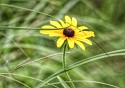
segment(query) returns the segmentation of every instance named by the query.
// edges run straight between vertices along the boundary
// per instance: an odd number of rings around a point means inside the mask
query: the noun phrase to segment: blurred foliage
[[[45,35],[40,34],[38,30],[24,29],[22,30],[18,28],[17,29],[9,28],[7,27],[24,27],[39,28],[43,25],[49,23],[49,20],[57,20],[54,18],[37,12],[41,12],[63,19],[64,15],[67,15],[75,17],[78,19],[78,25],[85,25],[89,27],[89,29],[94,31],[96,36],[94,39],[106,52],[114,51],[113,55],[111,55],[112,61],[107,57],[98,60],[96,55],[104,53],[97,44],[93,42],[93,46],[86,46],[86,51],[83,52],[80,48],[76,48],[69,50],[71,53],[67,55],[67,64],[72,64],[76,62],[81,61],[89,57],[94,57],[94,61],[81,65],[77,66],[68,72],[70,75],[76,87],[77,88],[125,88],[125,73],[124,75],[125,69],[125,59],[124,61],[125,55],[125,39],[124,35],[125,31],[125,0],[0,0],[0,57],[0,88],[27,88],[26,85],[28,85],[32,88],[36,88],[40,81],[45,79],[51,75],[62,69],[62,49],[56,48],[56,38],[52,38]],[[58,78],[56,78],[51,81],[51,83],[54,83],[57,88],[63,88],[62,84],[57,82],[59,82]],[[66,79],[64,74],[59,74],[60,78],[63,82],[67,80]],[[43,88],[55,88],[54,86],[48,84]],[[31,61],[33,63],[26,64]],[[10,74],[2,74],[4,73],[12,73]],[[104,83],[110,84],[111,85],[102,84]],[[6,26],[3,29],[1,26]],[[46,57],[46,58],[42,59],[42,57]],[[27,77],[29,77],[35,78],[33,79]],[[49,57],[45,56],[52,55]],[[14,8],[13,6],[18,6]],[[43,60],[38,60],[40,58]],[[22,8],[17,8],[17,7],[21,7]],[[33,61],[37,60],[39,61]]]

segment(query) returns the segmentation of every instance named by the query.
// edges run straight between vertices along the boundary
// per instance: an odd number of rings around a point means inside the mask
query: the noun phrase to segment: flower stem
[[[63,56],[63,67],[64,71],[66,67],[66,61],[65,57],[66,47],[67,44],[64,45]],[[71,88],[75,88],[75,87],[68,73],[69,72],[65,72],[66,75],[68,80],[70,81]]]

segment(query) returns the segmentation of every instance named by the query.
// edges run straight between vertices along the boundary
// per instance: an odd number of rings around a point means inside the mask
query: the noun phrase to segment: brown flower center
[[[68,37],[73,37],[74,35],[74,31],[73,30],[69,28],[66,28],[63,30],[63,34]]]

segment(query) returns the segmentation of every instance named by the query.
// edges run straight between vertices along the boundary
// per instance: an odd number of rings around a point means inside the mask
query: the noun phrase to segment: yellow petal
[[[54,31],[55,30],[49,30],[50,29],[55,29],[55,27],[49,25],[45,25],[45,27],[44,25],[40,31],[40,33],[47,34],[48,34]],[[46,30],[45,31],[45,29],[46,29]],[[47,30],[47,29],[48,29],[48,30]]]
[[[82,31],[83,30],[87,29],[89,28],[85,26],[81,26],[77,28]]]
[[[51,33],[48,35],[52,37],[53,36],[63,36],[63,34],[61,33],[56,32],[55,33]]]
[[[85,50],[85,46],[83,45],[84,44],[78,41],[75,41],[76,44],[80,46],[83,50]]]
[[[42,27],[44,29],[39,31],[41,32],[39,33],[48,34],[50,33],[55,30],[47,30],[48,29],[55,29],[55,27],[48,25],[46,25]],[[46,30],[44,30],[45,28]]]
[[[59,19],[60,23],[61,23],[62,27],[67,27],[65,23],[63,23],[65,22]]]
[[[72,17],[72,25],[75,27],[77,27],[77,22],[76,18]]]
[[[71,38],[66,39],[68,40],[69,47],[72,48],[74,47],[74,40]]]
[[[57,47],[61,47],[64,42],[66,39],[66,37],[60,37],[57,41]]]
[[[62,27],[58,22],[54,21],[51,21],[50,19],[50,24],[58,28],[62,28]]]
[[[63,30],[55,30],[50,33],[49,32],[49,36],[63,36]]]
[[[71,18],[70,17],[66,15],[65,18],[66,24],[67,26],[71,25]]]
[[[83,31],[82,34],[83,32],[83,36],[87,37],[86,38],[90,37],[94,37],[94,35],[95,37],[94,32],[90,31]]]
[[[40,33],[47,34],[51,33],[53,31],[51,30],[40,30]]]
[[[82,41],[90,45],[92,45],[92,42],[88,39],[83,39]]]
[[[79,38],[82,39],[80,38],[84,39],[82,38],[86,39],[84,38],[94,37],[94,35],[95,37],[94,32],[90,31],[83,31],[81,32],[75,32],[74,38],[75,36],[75,38]]]
[[[63,34],[62,35],[63,31],[63,30],[43,30],[45,29],[55,29],[55,27],[48,25],[46,25],[42,27],[44,29],[39,31],[41,32],[39,33],[48,34],[50,35],[48,36],[62,36]]]
[[[76,40],[84,42],[90,45],[92,45],[92,42],[88,39],[85,38],[87,37],[83,35],[81,36],[82,35],[78,35],[74,37],[75,39]]]
[[[40,30],[40,33],[45,34],[50,34],[48,35],[52,37],[53,36],[63,36],[62,31],[60,30]]]
[[[48,25],[46,25],[41,28],[45,29],[55,29],[55,27]]]
[[[83,38],[84,36],[83,32],[75,32],[75,36],[74,34],[75,37],[79,37]]]

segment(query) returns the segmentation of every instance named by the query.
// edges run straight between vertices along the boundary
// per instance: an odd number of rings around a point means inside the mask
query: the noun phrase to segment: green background
[[[64,16],[67,15],[74,17],[78,20],[78,26],[83,25],[87,26],[91,30],[95,32],[94,40],[97,42],[90,46],[85,44],[86,48],[86,52],[81,50],[83,49],[74,47],[73,49],[67,50],[66,58],[68,67],[67,69],[73,68],[68,71],[71,78],[76,88],[125,88],[125,48],[125,35],[124,37],[125,31],[125,0],[0,0],[0,88],[39,88],[38,85],[42,85],[42,80],[48,81],[45,79],[62,69],[62,49],[56,48],[56,42],[57,38],[53,37],[53,38],[39,33],[39,29],[36,29],[46,24],[49,24],[49,20],[56,20],[56,18],[64,19]],[[49,81],[49,84],[43,86],[42,88],[67,88],[65,82],[70,86],[66,77],[64,73],[60,73],[55,75],[53,80]],[[15,28],[18,27],[30,27],[29,29],[25,28]],[[107,52],[111,59],[104,53]],[[105,51],[105,52],[101,49],[102,47]],[[61,77],[62,81],[60,79]]]

